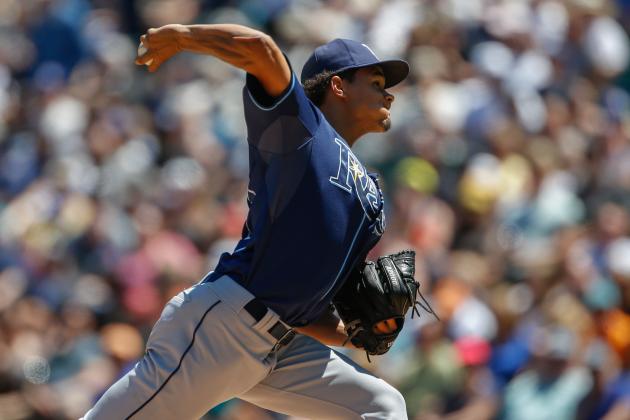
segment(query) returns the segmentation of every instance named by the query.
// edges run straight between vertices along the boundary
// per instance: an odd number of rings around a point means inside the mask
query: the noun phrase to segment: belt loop
[[[272,349],[273,352],[286,345],[295,337],[296,333],[293,328],[287,325],[279,319],[266,331],[277,340]],[[261,301],[254,297],[251,301],[244,305],[243,309],[246,311],[259,323],[269,310]]]

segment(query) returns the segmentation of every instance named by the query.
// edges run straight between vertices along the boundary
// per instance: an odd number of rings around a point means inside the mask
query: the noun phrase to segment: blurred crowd
[[[364,41],[382,58],[403,57],[411,64],[411,77],[393,90],[392,131],[368,137],[357,144],[356,153],[382,176],[389,227],[371,257],[407,248],[417,250],[417,278],[441,320],[425,316],[409,319],[393,350],[369,363],[361,352],[345,352],[399,388],[406,397],[410,419],[620,420],[630,418],[630,40],[630,0],[116,0],[1,0],[0,5],[0,419],[76,419],[142,355],[148,333],[169,297],[199,280],[238,239],[246,214],[248,155],[241,97],[244,74],[214,59],[182,53],[153,74],[133,64],[139,36],[148,28],[170,23],[242,23],[269,32],[286,53],[297,73],[314,47],[339,36]],[[235,400],[211,410],[206,419],[282,419],[287,418]]]

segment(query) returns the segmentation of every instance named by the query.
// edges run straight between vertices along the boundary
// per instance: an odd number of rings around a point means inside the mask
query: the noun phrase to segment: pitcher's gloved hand
[[[405,315],[410,308],[419,315],[416,307],[419,284],[414,278],[415,270],[415,251],[406,250],[398,253],[378,258],[377,262],[367,261],[356,268],[333,299],[333,303],[345,326],[348,339],[357,347],[365,349],[367,355],[381,355],[389,350],[403,327]],[[429,312],[436,314],[428,307]]]

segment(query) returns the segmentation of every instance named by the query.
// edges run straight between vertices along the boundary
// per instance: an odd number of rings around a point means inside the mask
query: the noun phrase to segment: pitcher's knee
[[[378,406],[379,415],[375,417],[363,417],[366,418],[373,418],[397,420],[406,420],[407,418],[406,404],[404,398],[400,392],[390,385],[385,386],[376,398],[375,402]]]

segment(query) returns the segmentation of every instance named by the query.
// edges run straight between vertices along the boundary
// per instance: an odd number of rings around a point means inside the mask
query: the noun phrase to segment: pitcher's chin
[[[391,119],[388,117],[380,121],[379,125],[381,128],[380,132],[387,132],[391,127]]]

